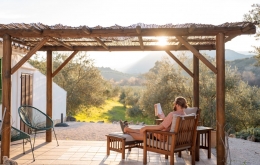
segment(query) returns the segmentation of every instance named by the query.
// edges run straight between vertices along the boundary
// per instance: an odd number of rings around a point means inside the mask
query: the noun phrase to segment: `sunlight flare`
[[[159,37],[158,40],[157,44],[161,46],[163,46],[167,45],[167,38],[165,37]]]

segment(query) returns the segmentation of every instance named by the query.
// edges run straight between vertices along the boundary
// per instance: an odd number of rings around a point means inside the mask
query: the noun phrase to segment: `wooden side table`
[[[155,125],[158,125],[163,122],[163,119],[155,119]]]
[[[210,127],[198,126],[197,129],[197,136],[196,143],[195,156],[195,160],[198,161],[199,161],[199,150],[200,148],[208,150],[208,157],[210,160],[211,156],[211,131],[214,129]]]

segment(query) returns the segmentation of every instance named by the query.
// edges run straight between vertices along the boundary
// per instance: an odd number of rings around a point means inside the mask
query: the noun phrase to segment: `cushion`
[[[189,107],[185,109],[184,112],[187,116],[188,115],[194,113],[196,114],[198,109],[197,107]]]
[[[197,108],[198,107],[193,107],[195,108],[191,108],[186,112],[190,112],[188,115],[185,111],[186,115],[177,115],[173,114],[173,117],[171,127],[170,132],[174,132],[175,127],[177,118],[178,116],[182,117],[189,116],[196,116]],[[196,111],[194,114],[195,109]]]
[[[122,133],[123,132],[113,132],[108,135],[111,136],[122,137],[126,139],[125,141],[127,142],[131,141],[135,141],[135,139],[133,139],[133,137],[131,135]]]
[[[175,127],[176,123],[177,117],[181,115],[175,115],[174,113],[171,126],[170,131],[170,132],[174,132]]]

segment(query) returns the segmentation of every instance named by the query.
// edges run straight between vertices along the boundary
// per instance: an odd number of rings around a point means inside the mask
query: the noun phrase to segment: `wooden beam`
[[[183,45],[180,41],[177,46],[177,49],[181,49],[179,48]],[[188,39],[187,38],[187,36],[183,37],[184,40]]]
[[[44,38],[33,48],[16,64],[11,70],[11,74],[12,74],[18,70],[34,53],[35,55],[35,52],[39,50],[46,42],[46,41],[50,38],[46,37]]]
[[[47,71],[46,76],[46,113],[51,119],[52,117],[52,71],[53,67],[52,60],[52,51],[48,50],[50,51],[47,51],[47,61],[46,61],[47,63],[46,68],[47,66],[46,71]],[[46,142],[51,142],[52,140],[52,130],[47,130],[46,133]],[[45,123],[48,124],[50,123]]]
[[[200,59],[204,64],[216,74],[217,72],[217,70],[215,66],[207,60],[204,56],[200,54],[198,50],[195,49],[197,48],[195,48],[187,42],[181,37],[180,36],[176,36],[177,39],[195,55],[196,55],[196,57]]]
[[[32,46],[28,46],[26,42],[22,41],[12,38],[12,42],[23,45],[24,46],[31,48],[30,47]],[[37,40],[37,42],[38,42],[38,41]]]
[[[71,50],[73,50],[73,47],[67,44],[66,44],[61,41],[59,41],[59,40],[52,37],[49,38],[56,42],[67,48]]]
[[[91,31],[85,26],[84,27],[83,25],[82,30],[84,33],[89,35],[90,33],[91,35]]]
[[[104,42],[99,39],[100,38],[94,37],[95,40],[99,43],[107,50],[109,50],[109,49],[104,43]]]
[[[193,107],[198,107],[199,109],[199,95],[200,97],[199,92],[199,60],[196,56],[196,55],[193,54],[193,76],[194,74],[193,79]]]
[[[43,31],[36,28],[32,26],[30,29],[35,33],[41,35]]]
[[[177,59],[175,55],[174,55],[169,51],[165,51],[170,57],[176,61],[176,63],[177,63],[190,75],[193,79],[194,75],[181,61],[179,61],[178,57]]]
[[[190,50],[185,47],[186,46],[182,46],[178,49],[177,50],[177,45],[170,45],[172,46],[165,45],[167,46],[145,46],[143,50],[139,47],[141,46],[113,46],[109,47],[109,51],[163,51],[167,50],[171,51],[182,50]],[[73,48],[74,50],[83,51],[107,51],[104,47],[100,46],[87,46],[89,47],[83,46],[74,46]],[[40,51],[45,51],[49,50],[56,51],[69,51],[71,50],[61,46],[45,46],[41,48]],[[215,50],[215,44],[213,45],[193,45],[194,48],[200,50]]]
[[[10,153],[11,133],[11,61],[12,53],[11,40],[11,36],[7,34],[6,33],[3,37],[3,43],[2,72],[2,97],[3,95],[2,99],[2,116],[5,109],[6,109],[5,115],[2,123],[1,146],[1,165],[3,162],[3,156],[4,156],[10,157]]]
[[[221,33],[216,36],[217,37],[217,41],[216,48],[217,46],[216,53],[216,63],[218,72],[216,76],[216,120],[217,130],[216,135],[217,145],[217,165],[224,165],[225,155],[226,150],[225,149],[225,129],[224,131],[225,125],[225,48],[224,39],[225,37],[223,33]]]
[[[236,35],[230,35],[232,36],[228,36],[227,39],[226,37],[224,41],[225,43],[232,40],[234,38],[238,36]]]
[[[53,72],[52,77],[54,77],[67,63],[80,51],[74,51],[60,66]]]
[[[188,31],[190,34],[196,29],[196,26],[195,25],[191,25]]]
[[[40,34],[35,33],[30,30],[24,29],[0,29],[0,36],[4,35],[5,33],[9,34],[13,37],[37,37],[48,36],[60,38],[65,37],[81,38],[84,37],[128,37],[135,37],[137,36],[136,29],[91,29],[91,33],[89,34],[84,31],[84,28],[80,29],[44,29],[44,31]],[[209,27],[199,28],[198,27],[191,33],[188,32],[190,31],[186,29],[188,28],[142,28],[142,35],[143,37],[156,36],[214,36],[218,34],[219,33],[224,33],[227,35],[234,34],[238,35],[245,34],[255,34],[256,30],[256,29],[255,25],[249,27],[252,28],[248,30],[243,32],[241,28],[242,27],[219,27],[215,26],[214,28],[207,28]]]
[[[136,29],[137,35],[138,33],[138,38],[140,45],[141,49],[143,50],[144,49],[143,40],[141,34],[141,26],[137,26]]]
[[[190,33],[192,33],[196,28],[196,26],[195,25],[191,25],[191,26],[188,31]],[[182,44],[180,41],[177,46],[177,50],[178,49],[182,46]],[[189,36],[184,36],[183,38],[185,41],[188,37]]]
[[[252,24],[248,24],[247,26],[242,29],[242,32],[246,32],[254,28],[256,26]]]

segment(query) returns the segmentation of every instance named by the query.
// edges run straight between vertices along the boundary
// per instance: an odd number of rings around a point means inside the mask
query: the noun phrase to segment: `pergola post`
[[[194,73],[193,82],[193,96],[194,98],[193,103],[193,107],[199,107],[199,60],[196,56],[196,55],[193,54],[193,75]]]
[[[47,69],[46,67],[47,72],[46,77],[47,75],[46,82],[46,113],[51,119],[52,117],[52,72],[53,68],[52,61],[52,51],[48,50],[47,53]],[[46,130],[46,142],[51,142],[52,140],[52,130],[48,130],[47,132]]]
[[[11,133],[10,135],[11,127],[11,57],[12,53],[11,40],[11,36],[7,34],[3,35],[3,49],[2,68],[2,116],[4,111],[6,108],[6,110],[2,125],[2,129],[1,148],[1,164],[3,163],[3,159],[2,161],[3,156],[7,156],[10,157],[10,149]]]
[[[216,37],[216,65],[217,69],[216,88],[216,111],[217,135],[217,139],[216,137],[217,143],[217,165],[224,165],[225,163],[225,132],[224,128],[225,124],[225,44],[224,42],[225,36],[223,33],[219,33]]]

